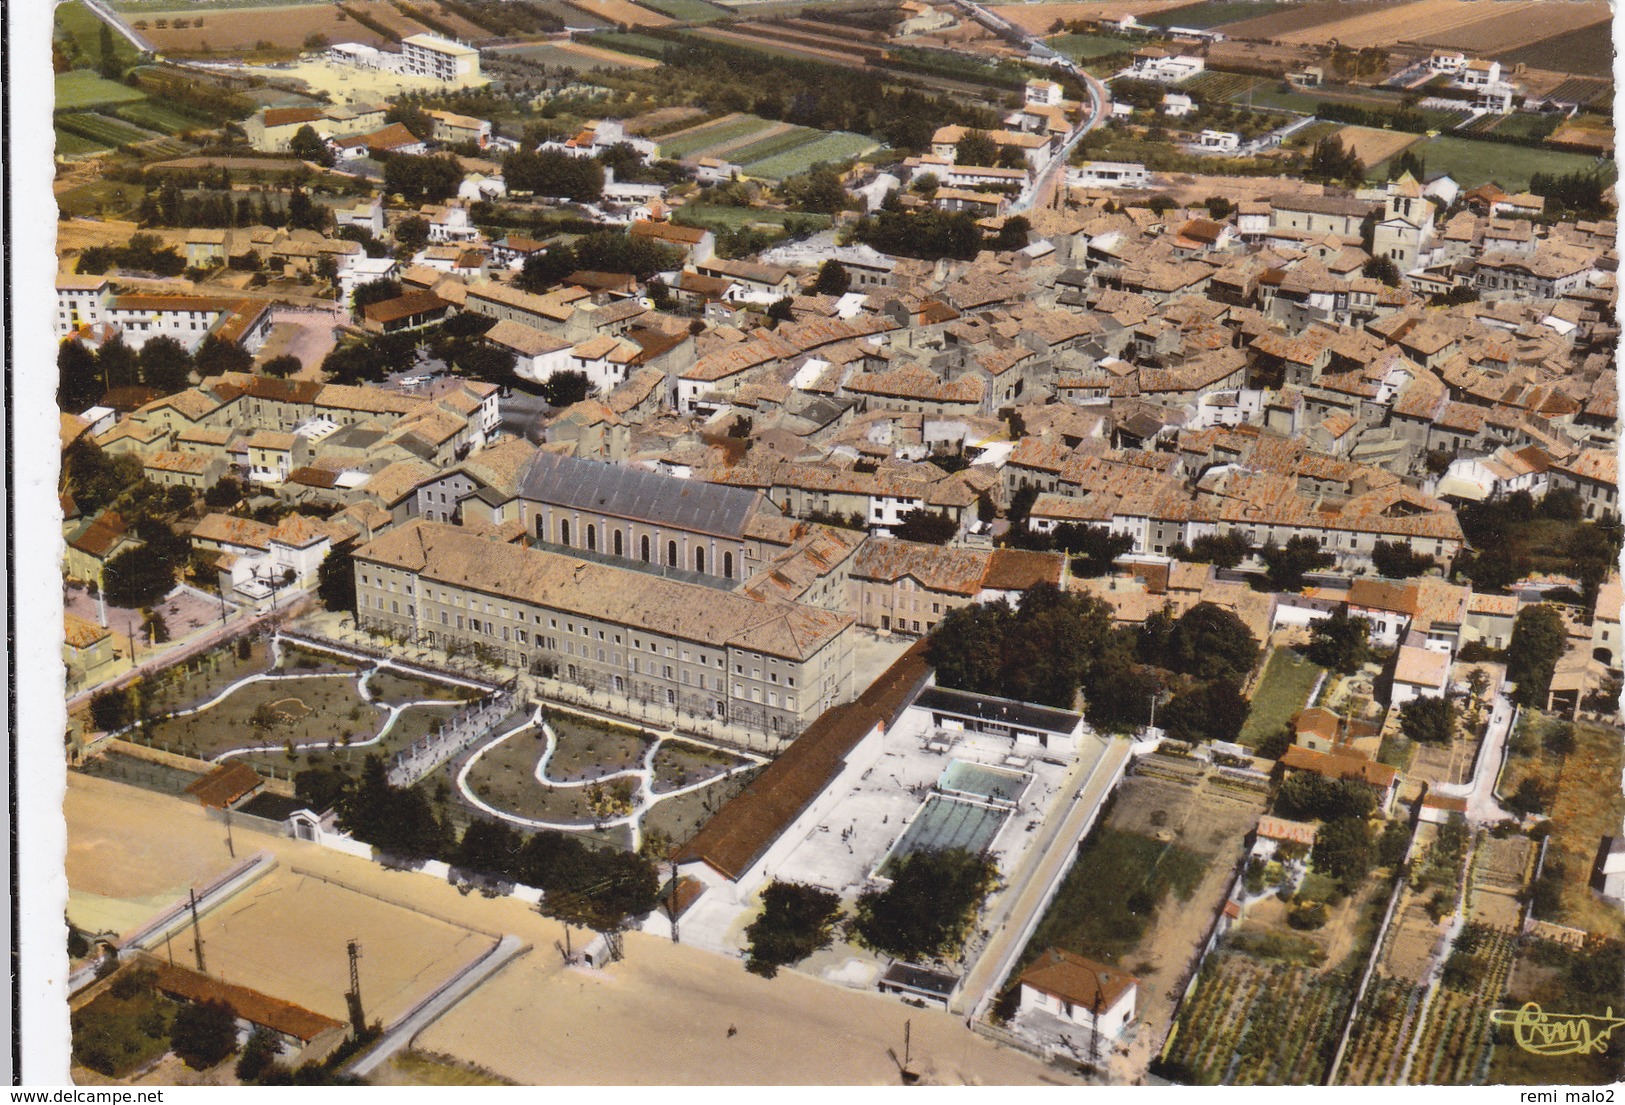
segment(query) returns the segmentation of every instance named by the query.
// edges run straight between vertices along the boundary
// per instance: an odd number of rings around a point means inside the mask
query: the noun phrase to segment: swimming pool
[[[991,767],[967,761],[955,759],[945,769],[939,779],[938,786],[944,791],[972,796],[998,804],[1016,804],[1031,778],[1028,774]]]
[[[960,800],[944,795],[930,795],[920,811],[893,847],[881,867],[882,874],[898,859],[917,852],[961,849],[979,857],[987,851],[1006,820],[1010,810]]]

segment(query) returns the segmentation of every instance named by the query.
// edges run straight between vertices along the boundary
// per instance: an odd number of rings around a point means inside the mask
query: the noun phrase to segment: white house
[[[1411,645],[1401,645],[1397,652],[1389,706],[1396,709],[1412,699],[1424,697],[1441,698],[1445,696],[1448,687],[1451,658],[1448,653]]]
[[[1046,950],[1020,977],[1020,1017],[1024,1019],[1038,1013],[1084,1029],[1107,1040],[1119,1040],[1136,1015],[1138,981],[1134,976],[1063,950],[1051,948]],[[1050,1027],[1040,1019],[1039,1029]]]
[[[1106,161],[1089,161],[1067,170],[1067,183],[1069,187],[1090,188],[1136,188],[1149,186],[1150,173],[1143,164]]]
[[[540,383],[544,382],[557,372],[572,368],[570,356],[571,343],[554,335],[511,319],[500,320],[484,334],[484,340],[491,345],[511,352],[516,358],[515,371],[518,376]]]
[[[342,303],[349,309],[353,309],[353,295],[357,288],[376,281],[397,279],[400,272],[399,264],[391,257],[370,258],[364,255],[345,256],[340,260],[337,275]]]
[[[1465,87],[1476,88],[1484,88],[1499,83],[1501,79],[1501,67],[1499,61],[1475,59],[1466,63],[1457,75],[1457,83]]]
[[[1178,118],[1192,113],[1195,109],[1194,100],[1187,94],[1170,92],[1163,95],[1161,103],[1161,111],[1168,116]]]
[[[1204,130],[1200,133],[1196,145],[1204,151],[1221,152],[1233,152],[1239,149],[1240,143],[1240,137],[1238,133],[1213,130]]]

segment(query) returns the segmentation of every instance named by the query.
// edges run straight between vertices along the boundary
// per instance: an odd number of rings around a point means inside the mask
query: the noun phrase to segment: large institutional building
[[[563,680],[765,732],[795,736],[829,707],[849,701],[853,690],[852,618],[799,603],[763,601],[714,586],[680,581],[547,550],[506,543],[460,527],[417,520],[374,539],[354,552],[358,624],[437,648],[481,647],[508,665],[549,668]]]

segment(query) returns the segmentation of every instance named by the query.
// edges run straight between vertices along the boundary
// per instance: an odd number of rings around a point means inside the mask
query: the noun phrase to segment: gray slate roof
[[[521,499],[620,517],[655,525],[737,539],[742,538],[746,524],[764,502],[760,493],[749,489],[680,478],[573,457],[541,452],[533,456],[520,481]]]

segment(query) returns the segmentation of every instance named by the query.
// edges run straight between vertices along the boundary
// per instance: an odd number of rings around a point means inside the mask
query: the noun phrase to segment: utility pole
[[[232,811],[229,805],[224,810],[224,819],[226,830],[226,839],[228,847],[228,852],[231,858],[235,858],[234,842],[232,836]]]
[[[194,938],[194,948],[197,968],[200,973],[206,973],[202,942],[198,915],[195,889],[189,891],[189,900]]]
[[[360,989],[358,963],[361,953],[360,944],[352,938],[347,944],[347,950],[349,965],[350,988],[345,996],[350,1015],[354,1035],[359,1036],[366,1031],[365,1019]]]

